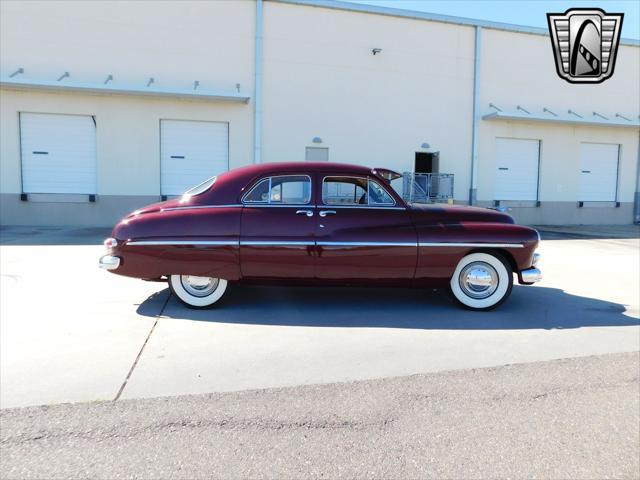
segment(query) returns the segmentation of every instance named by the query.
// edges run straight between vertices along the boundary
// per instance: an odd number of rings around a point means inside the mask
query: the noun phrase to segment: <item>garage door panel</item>
[[[96,194],[96,127],[92,116],[20,113],[20,124],[23,191],[27,193],[53,193]]]
[[[616,197],[618,169],[619,145],[608,144],[582,143],[580,153],[581,159],[579,177],[579,201],[615,201]]]
[[[537,200],[538,180],[539,146],[539,140],[532,140],[496,138],[495,200]]]
[[[188,189],[212,176],[222,173],[228,169],[228,124],[223,122],[177,121],[173,120],[161,120],[161,191],[163,195],[179,195]]]

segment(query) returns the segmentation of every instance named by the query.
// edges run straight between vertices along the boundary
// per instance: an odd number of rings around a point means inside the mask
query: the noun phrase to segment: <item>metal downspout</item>
[[[482,26],[475,26],[474,71],[473,102],[472,136],[471,155],[471,174],[469,194],[469,204],[472,205],[476,204],[477,198],[477,168],[478,146],[478,129],[480,117],[479,107],[480,95],[481,38],[482,30]]]
[[[261,153],[262,127],[262,67],[263,45],[263,0],[256,0],[256,15],[255,38],[255,74],[254,97],[254,163],[262,163]]]
[[[638,149],[636,177],[636,186],[634,194],[634,223],[640,223],[640,133],[639,131],[638,140]]]

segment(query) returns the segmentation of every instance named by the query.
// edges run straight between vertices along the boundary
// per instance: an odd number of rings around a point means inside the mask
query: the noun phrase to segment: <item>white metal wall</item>
[[[20,113],[21,160],[22,164],[22,189],[24,193],[96,194],[96,126],[94,117],[83,115],[68,115],[33,113]]]

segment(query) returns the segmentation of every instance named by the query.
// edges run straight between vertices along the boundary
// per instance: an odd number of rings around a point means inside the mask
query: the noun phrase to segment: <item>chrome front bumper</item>
[[[120,264],[120,258],[116,256],[109,255],[105,255],[100,258],[99,263],[99,267],[103,269],[110,270],[114,270],[118,268]]]

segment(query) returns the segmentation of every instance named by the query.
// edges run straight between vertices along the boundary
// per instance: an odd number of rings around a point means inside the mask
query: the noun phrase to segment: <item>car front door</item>
[[[242,276],[246,278],[270,278],[274,279],[289,278],[311,279],[315,277],[315,247],[314,236],[317,217],[313,203],[312,178],[308,175],[276,175],[258,179],[248,190],[242,201],[243,205],[240,230],[240,264]]]
[[[382,180],[371,177],[319,175],[316,188],[320,192],[317,209],[318,215],[316,231],[317,253],[316,274],[318,278],[337,280],[408,280],[414,277],[417,259],[417,234],[406,207],[397,196],[384,186]]]

